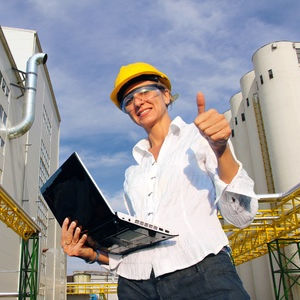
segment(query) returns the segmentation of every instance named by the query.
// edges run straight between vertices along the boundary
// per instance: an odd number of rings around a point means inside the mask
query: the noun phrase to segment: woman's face
[[[157,89],[152,91],[144,93],[137,93],[133,98],[129,106],[125,108],[127,112],[131,118],[137,125],[141,126],[148,132],[158,122],[168,115],[167,106],[170,102],[170,92],[166,89]],[[149,86],[157,84],[156,82],[150,81],[145,81],[134,84],[127,89],[125,93],[125,97],[133,91],[140,87]],[[149,92],[151,96],[149,98]]]

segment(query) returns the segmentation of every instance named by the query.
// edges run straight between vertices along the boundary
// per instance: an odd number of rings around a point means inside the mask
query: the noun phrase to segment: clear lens
[[[133,103],[134,98],[135,99],[139,99],[148,100],[158,95],[158,91],[166,89],[163,86],[155,84],[151,85],[149,85],[140,87],[136,89],[135,89],[125,96],[122,101],[121,107],[124,112],[126,112],[130,111],[130,107]]]

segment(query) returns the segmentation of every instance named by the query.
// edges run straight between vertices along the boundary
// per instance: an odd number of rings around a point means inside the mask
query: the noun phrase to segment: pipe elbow
[[[27,66],[34,64],[38,65],[41,64],[45,64],[47,60],[48,56],[46,53],[37,53],[35,54],[29,58],[27,62]],[[27,73],[27,70],[26,71]]]
[[[25,90],[24,101],[24,108],[23,117],[22,121],[18,124],[6,130],[7,135],[11,139],[19,137],[25,134],[31,127],[34,121],[35,117],[35,103],[37,83],[37,78],[38,74],[37,69],[38,65],[46,63],[48,57],[46,53],[36,53],[28,59],[27,63],[26,72]]]

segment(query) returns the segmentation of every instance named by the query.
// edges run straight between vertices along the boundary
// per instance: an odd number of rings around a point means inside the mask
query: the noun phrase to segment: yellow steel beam
[[[72,295],[79,294],[83,295],[84,294],[116,294],[117,292],[117,283],[82,283],[68,282],[67,285],[67,294]]]
[[[31,236],[39,231],[38,227],[25,212],[9,195],[1,185],[0,188],[0,220],[13,230],[22,238],[27,241]]]
[[[298,238],[300,235],[300,186],[298,186],[286,194],[279,195],[276,197],[265,198],[259,202],[269,203],[270,208],[266,209],[259,209],[256,217],[253,223],[248,227],[244,229],[238,229],[231,225],[225,224],[224,223],[223,228],[228,235],[234,259],[236,265],[243,263],[255,258],[259,257],[268,253],[267,243],[278,238]]]

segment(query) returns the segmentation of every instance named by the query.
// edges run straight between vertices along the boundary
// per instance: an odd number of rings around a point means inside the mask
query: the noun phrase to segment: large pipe
[[[25,134],[31,127],[34,121],[35,115],[35,104],[37,81],[37,68],[40,63],[45,64],[47,60],[47,54],[43,53],[37,53],[30,57],[27,62],[25,88],[24,103],[23,120],[18,124],[10,128],[6,128],[6,132],[9,138],[12,139],[19,137]]]

